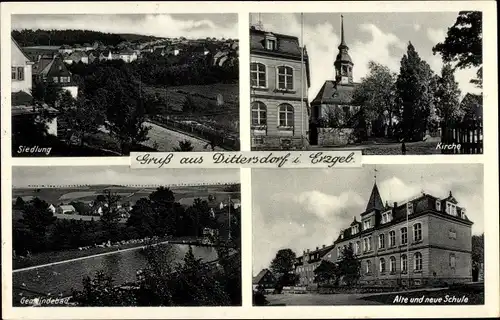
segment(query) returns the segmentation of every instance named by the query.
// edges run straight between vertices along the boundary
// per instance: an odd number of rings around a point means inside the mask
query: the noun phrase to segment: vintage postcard
[[[498,139],[497,21],[496,2],[489,1],[303,1],[21,2],[0,4],[1,75],[2,315],[4,319],[242,319],[499,317],[500,313]]]
[[[360,169],[326,171],[317,169],[269,171],[255,169],[252,174],[253,230],[253,246],[261,249],[253,252],[253,301],[254,305],[447,305],[484,304],[484,268],[484,223],[483,166],[479,164],[429,164],[422,165],[394,165],[367,165]],[[333,184],[331,179],[344,182]]]
[[[189,169],[170,171],[131,170],[127,167],[94,167],[13,167],[12,238],[12,289],[13,305],[22,307],[113,306],[222,306],[241,305],[241,256],[240,227],[241,200],[238,170]]]
[[[11,15],[11,69],[12,157],[55,156],[126,156],[131,151],[190,151],[239,150],[239,91],[237,14],[173,14],[136,14],[126,15],[104,14],[57,14],[23,15]]]
[[[251,141],[253,150],[274,150],[279,149],[318,150],[357,149],[368,155],[419,154],[483,154],[483,36],[482,32],[483,18],[481,11],[461,11],[457,12],[438,12],[268,13],[250,13],[250,26]]]

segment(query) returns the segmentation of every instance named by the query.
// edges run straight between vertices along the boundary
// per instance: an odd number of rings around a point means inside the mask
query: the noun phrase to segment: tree
[[[327,260],[322,260],[319,266],[314,269],[314,274],[315,276],[314,281],[315,283],[324,284],[329,284],[333,281],[338,282],[338,275],[339,271],[336,264]]]
[[[98,125],[99,121],[98,119],[102,117],[102,113],[92,100],[85,98],[85,96],[81,95],[75,100],[67,90],[62,96],[60,104],[61,118],[70,130],[72,134],[79,142],[82,147],[84,144],[86,135],[98,132]]]
[[[52,82],[45,82],[37,78],[35,78],[32,86],[31,93],[36,104],[37,103],[45,103],[51,107],[58,109],[58,103],[64,91],[60,86]]]
[[[273,273],[277,276],[276,290],[281,291],[283,286],[291,285],[295,285],[295,278],[293,272],[296,259],[296,254],[290,249],[280,249],[272,260],[270,268]]]
[[[439,53],[445,63],[451,63],[455,64],[454,68],[463,69],[471,67],[478,67],[477,78],[470,81],[482,88],[482,50],[483,46],[482,31],[482,12],[478,11],[461,11],[452,27],[448,28],[447,34],[444,42],[436,44],[432,49],[434,54]]]
[[[23,210],[23,217],[20,221],[27,226],[32,233],[37,242],[38,246],[43,247],[46,241],[46,234],[49,226],[50,226],[56,221],[56,217],[53,216],[53,212],[49,208],[48,203],[38,198],[34,198],[24,206]]]
[[[436,110],[440,118],[446,121],[447,120],[459,119],[463,116],[463,112],[460,108],[460,104],[459,99],[460,95],[460,91],[458,87],[458,84],[455,80],[453,69],[450,64],[446,63],[443,67],[441,73],[441,77],[438,78],[437,83],[437,89],[435,94],[436,104]]]
[[[434,108],[433,104],[435,87],[435,78],[429,65],[420,58],[414,47],[410,42],[408,46],[407,52],[403,57],[401,61],[400,73],[397,78],[396,83],[396,101],[402,108],[401,116],[402,137],[407,141],[414,141],[422,139],[429,124],[429,120],[432,108]]]
[[[177,152],[189,152],[193,150],[194,148],[189,140],[186,140],[182,141],[178,141],[179,147],[174,147],[174,151]]]
[[[105,191],[105,195],[104,195],[106,199],[103,208],[102,207],[103,212],[100,221],[102,225],[103,229],[112,240],[116,240],[118,235],[118,224],[120,219],[120,215],[117,206],[120,198],[117,194],[113,194],[109,191]]]
[[[134,228],[137,232],[139,237],[152,236],[156,234],[157,220],[158,216],[155,211],[152,205],[151,200],[144,198],[140,198],[133,207],[130,213],[130,216],[127,221],[127,225]]]
[[[480,235],[473,235],[472,238],[472,262],[473,268],[477,268],[476,269],[480,268],[481,264],[484,264],[484,233]]]
[[[387,67],[372,61],[369,61],[369,73],[366,77],[362,79],[360,84],[355,89],[353,93],[353,105],[361,106],[365,111],[366,120],[372,122],[380,119],[390,127],[392,127],[392,121],[393,115],[398,115],[398,111],[396,107],[395,98],[395,91],[396,75]]]
[[[87,276],[83,280],[83,290],[79,291],[73,290],[72,299],[81,306],[132,306],[136,305],[136,300],[135,295],[121,289],[115,285],[113,279],[102,271],[98,271],[93,279]]]
[[[17,197],[14,206],[15,209],[21,210],[23,209],[25,205],[25,201],[20,197]]]
[[[360,277],[361,263],[354,253],[352,246],[347,246],[342,252],[342,257],[338,264],[338,275],[347,286],[352,286],[356,284]]]

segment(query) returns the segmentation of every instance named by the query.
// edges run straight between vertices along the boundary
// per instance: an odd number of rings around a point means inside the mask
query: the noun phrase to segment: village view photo
[[[12,157],[63,156],[128,156],[130,151],[239,151],[239,67],[237,29],[237,14],[129,14],[117,15],[56,14],[50,15],[12,15],[11,47],[12,149]]]
[[[482,57],[482,12],[464,12],[334,13],[250,13],[250,82],[251,145],[253,150],[360,150],[367,155],[419,154],[483,154]]]
[[[131,169],[127,167],[13,167],[12,231],[13,237],[12,267],[13,307],[125,306],[241,306],[241,206],[239,169],[183,169],[169,170]]]
[[[415,165],[366,165],[358,169],[253,170],[252,177],[253,248],[259,248],[253,251],[253,305],[258,306],[315,305],[450,305],[484,304],[485,277],[484,250],[483,166],[479,164],[421,164]]]

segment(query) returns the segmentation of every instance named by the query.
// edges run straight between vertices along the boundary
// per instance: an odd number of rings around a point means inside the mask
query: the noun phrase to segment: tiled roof
[[[323,85],[318,93],[314,99],[311,103],[313,105],[325,104],[338,105],[348,105],[352,103],[353,93],[357,83],[346,85],[340,84],[336,85],[336,81],[331,80],[327,80]]]
[[[60,57],[56,57],[46,66],[40,72],[40,74],[47,77],[61,76],[66,77],[71,76],[71,74],[64,64],[64,63]]]
[[[53,58],[42,58],[39,60],[33,65],[32,70],[33,75],[37,75],[41,73],[41,71],[45,69],[53,60]]]
[[[260,271],[257,276],[253,277],[252,285],[253,284],[259,284],[260,282],[267,273],[271,273],[270,272],[268,269],[264,269]],[[271,274],[272,276],[272,273]],[[274,276],[273,277],[274,279]]]
[[[11,102],[12,106],[32,105],[33,103],[33,97],[29,94],[23,91],[20,91],[16,92],[12,92],[11,95]]]
[[[372,189],[372,190],[365,212],[371,211],[375,209],[378,210],[382,210],[384,209],[384,205],[379,192],[377,184],[375,183]]]
[[[250,28],[250,49],[253,50],[263,51],[267,51],[265,43],[266,36],[272,36],[276,37],[277,43],[277,49],[272,51],[276,52],[295,56],[300,58],[301,54],[301,47],[299,46],[299,42],[298,37],[276,33],[267,32],[263,30],[259,30]]]

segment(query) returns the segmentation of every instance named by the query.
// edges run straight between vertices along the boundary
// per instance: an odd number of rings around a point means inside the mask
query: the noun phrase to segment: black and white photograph
[[[365,155],[483,154],[482,37],[482,11],[461,11],[453,12],[288,13],[250,13],[250,58],[251,144],[252,150],[361,150]]]
[[[11,15],[11,44],[12,157],[83,156],[128,156],[131,151],[239,151],[239,66],[238,15],[226,14],[93,14]]]
[[[253,252],[253,306],[320,305],[484,305],[485,276],[484,257],[484,227],[483,164],[432,164],[402,165],[367,165],[359,169],[252,170],[252,220]]]
[[[13,303],[14,307],[158,306],[241,306],[241,206],[239,170],[229,169],[186,169],[170,170],[132,169],[124,166],[102,166],[68,167],[13,167],[12,233],[13,241],[12,263]]]

